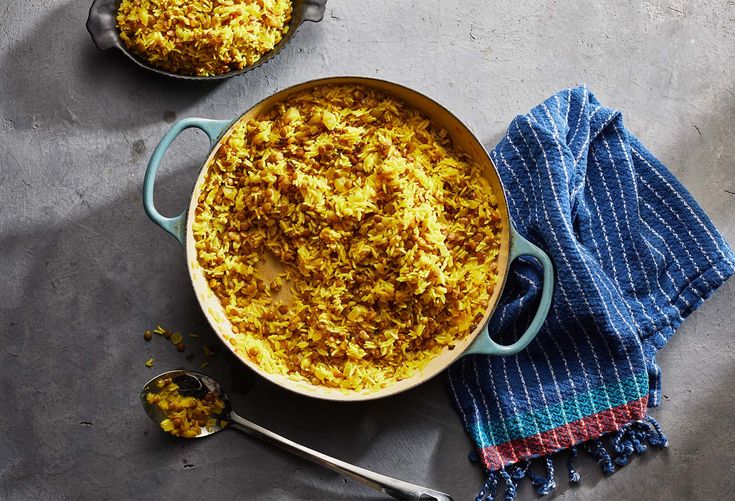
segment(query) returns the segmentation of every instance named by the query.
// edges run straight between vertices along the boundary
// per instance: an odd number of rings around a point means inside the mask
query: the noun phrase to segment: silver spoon
[[[258,425],[239,416],[232,410],[228,397],[215,380],[201,373],[190,371],[176,370],[163,373],[155,377],[145,384],[141,393],[141,400],[144,408],[151,419],[158,425],[166,418],[156,404],[148,403],[147,394],[158,392],[157,382],[164,378],[171,378],[179,387],[179,393],[184,396],[204,397],[206,393],[211,392],[218,396],[225,405],[221,414],[213,417],[216,424],[208,428],[202,427],[200,434],[193,438],[201,438],[218,432],[228,427],[232,427],[278,446],[297,455],[342,474],[396,499],[422,501],[453,501],[449,495],[431,489],[406,482],[370,471],[326,455],[280,436]]]

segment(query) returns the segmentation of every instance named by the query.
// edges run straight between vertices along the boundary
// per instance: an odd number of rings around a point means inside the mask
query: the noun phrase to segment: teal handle
[[[547,316],[553,295],[554,281],[553,265],[547,254],[539,248],[521,236],[515,229],[511,226],[511,244],[508,264],[520,256],[532,256],[539,260],[543,268],[543,282],[541,299],[535,315],[531,323],[519,340],[508,346],[498,344],[492,340],[486,324],[478,336],[463,355],[477,354],[490,355],[513,355],[524,349],[536,336]]]
[[[187,210],[173,217],[166,217],[159,213],[154,204],[153,198],[155,179],[160,163],[169,147],[179,134],[189,128],[197,128],[206,133],[210,140],[210,148],[213,148],[221,134],[228,129],[232,122],[231,120],[215,120],[199,118],[187,118],[177,121],[161,140],[155,149],[149,161],[145,175],[143,187],[143,200],[146,213],[151,220],[177,239],[181,244],[185,245],[186,228],[185,227]]]

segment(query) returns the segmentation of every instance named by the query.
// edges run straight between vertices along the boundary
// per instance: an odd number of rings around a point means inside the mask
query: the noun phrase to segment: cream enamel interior
[[[213,148],[197,179],[189,207],[186,228],[186,252],[189,271],[197,299],[210,324],[225,345],[245,364],[267,380],[287,389],[307,396],[338,401],[354,401],[374,399],[391,395],[407,390],[433,377],[457,360],[479,335],[484,332],[487,321],[495,309],[507,276],[510,241],[510,223],[505,194],[496,170],[483,146],[466,126],[445,108],[429,98],[403,86],[382,80],[360,77],[333,77],[306,82],[283,90],[255,105],[234,122]],[[482,169],[498,200],[498,207],[502,220],[501,243],[497,262],[498,281],[481,323],[472,333],[459,342],[453,350],[446,348],[428,363],[422,371],[411,377],[394,383],[379,390],[358,392],[313,385],[307,382],[295,381],[283,375],[268,373],[251,360],[246,353],[241,353],[232,346],[228,339],[232,334],[232,326],[215,294],[209,287],[197,259],[192,225],[199,196],[213,158],[220,146],[226,139],[235,124],[249,120],[294,93],[325,84],[355,84],[374,88],[397,98],[418,109],[438,126],[447,129],[456,147],[467,153]],[[265,274],[276,274],[280,263],[271,262],[266,264]]]

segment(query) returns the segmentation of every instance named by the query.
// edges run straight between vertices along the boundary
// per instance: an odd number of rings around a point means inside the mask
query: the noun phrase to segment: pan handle
[[[161,140],[155,149],[149,161],[145,175],[143,187],[143,200],[146,213],[151,220],[177,239],[184,246],[185,242],[186,230],[185,226],[187,211],[185,210],[173,217],[166,217],[159,213],[154,204],[153,196],[156,174],[160,163],[169,147],[179,134],[189,128],[197,128],[206,133],[210,140],[210,148],[214,147],[221,134],[233,123],[229,120],[215,120],[199,118],[186,118],[176,122]]]
[[[491,355],[513,355],[524,349],[537,335],[548,314],[553,294],[554,282],[554,274],[552,262],[546,253],[523,237],[511,226],[511,243],[509,261],[510,262],[521,256],[531,256],[539,260],[543,268],[543,283],[541,297],[536,313],[531,323],[524,334],[514,343],[510,345],[501,345],[493,341],[487,329],[487,324],[476,339],[462,355],[476,354]]]

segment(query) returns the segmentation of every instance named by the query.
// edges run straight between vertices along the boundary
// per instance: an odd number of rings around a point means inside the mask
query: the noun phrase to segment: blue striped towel
[[[646,408],[660,404],[660,369],[654,357],[683,320],[735,271],[735,255],[697,203],[668,170],[624,127],[621,112],[601,105],[585,86],[561,91],[511,123],[503,140],[490,153],[503,181],[508,197],[511,216],[518,231],[552,256],[557,278],[551,310],[539,335],[524,351],[512,357],[467,356],[449,370],[448,387],[463,422],[478,448],[474,452],[488,472],[488,479],[477,499],[494,499],[498,479],[506,481],[505,499],[513,499],[518,481],[528,476],[542,495],[555,488],[551,454],[569,448],[573,459],[579,446],[597,459],[607,474],[650,446],[665,446],[667,442],[657,423],[647,415]],[[522,259],[514,264],[503,298],[488,328],[501,343],[511,343],[530,321],[540,294],[541,268],[535,261]],[[528,470],[532,458],[542,458],[547,467],[545,478]],[[580,480],[569,460],[569,481]]]

